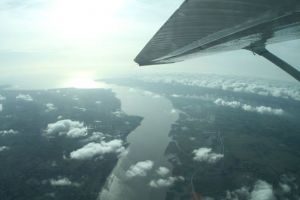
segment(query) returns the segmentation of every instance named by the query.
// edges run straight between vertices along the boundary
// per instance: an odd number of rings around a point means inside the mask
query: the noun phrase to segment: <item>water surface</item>
[[[164,200],[166,193],[166,189],[164,188],[157,189],[149,187],[149,183],[152,179],[157,178],[155,171],[159,166],[171,167],[167,161],[165,155],[165,151],[170,141],[168,135],[171,129],[172,124],[178,119],[178,113],[174,111],[173,107],[170,101],[164,97],[146,91],[114,86],[113,91],[121,101],[123,111],[127,114],[140,116],[144,118],[138,128],[131,132],[127,139],[130,144],[128,154],[121,158],[108,179],[106,184],[99,196],[99,199],[104,200],[149,200]],[[144,160],[150,160],[154,162],[154,167],[147,177],[139,177],[129,178],[125,175],[130,166]]]

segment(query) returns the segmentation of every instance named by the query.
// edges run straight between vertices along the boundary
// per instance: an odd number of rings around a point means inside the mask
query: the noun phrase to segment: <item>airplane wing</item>
[[[265,45],[273,43],[297,39],[300,39],[300,0],[185,0],[180,7],[159,30],[138,55],[135,60],[140,66],[149,65],[172,63],[184,60],[191,57],[208,54],[226,51],[242,49],[250,50],[258,54],[263,56],[293,76],[300,81],[300,72],[265,49]]]

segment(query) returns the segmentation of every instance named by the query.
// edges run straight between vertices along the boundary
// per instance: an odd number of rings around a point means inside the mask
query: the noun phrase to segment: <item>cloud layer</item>
[[[194,75],[192,74],[179,74],[173,73],[171,74],[156,74],[148,76],[141,76],[137,79],[146,82],[159,83],[176,84],[180,84],[190,86],[194,86],[206,88],[217,89],[227,91],[255,94],[262,96],[269,96],[295,100],[300,102],[300,88],[297,84],[280,81],[272,81],[260,79],[243,78],[239,77],[227,76],[207,75],[199,74]]]
[[[64,136],[71,138],[75,138],[82,137],[87,135],[87,127],[81,122],[75,121],[69,120],[71,119],[67,119],[65,120],[61,120],[54,123],[48,124],[48,126],[45,131],[46,135],[51,136],[55,135]]]
[[[16,97],[17,100],[29,101],[33,101],[33,99],[30,95],[26,94],[20,94],[17,96]]]
[[[273,108],[265,106],[253,106],[246,104],[242,104],[241,102],[235,101],[226,101],[220,98],[219,98],[214,101],[214,102],[216,105],[228,107],[235,108],[239,108],[245,111],[252,112],[256,112],[262,114],[267,114],[280,115],[284,114],[284,111],[281,109]]]
[[[151,170],[152,170],[154,164],[153,161],[147,160],[146,161],[142,161],[137,163],[134,165],[132,165],[126,173],[126,176],[130,178],[131,178],[139,176],[143,177],[148,175],[146,174]]]
[[[193,151],[194,156],[193,160],[201,162],[214,163],[218,161],[224,157],[224,155],[215,153],[212,152],[212,149],[208,148],[200,148]]]
[[[0,136],[4,136],[15,135],[19,133],[19,132],[12,129],[8,130],[1,130],[0,132]]]
[[[86,145],[81,148],[70,153],[70,158],[73,159],[81,160],[90,159],[97,156],[101,156],[105,154],[112,153],[117,153],[119,154],[125,151],[125,149],[121,140],[113,140],[109,142],[106,142],[102,141],[101,143],[97,143],[93,142]]]

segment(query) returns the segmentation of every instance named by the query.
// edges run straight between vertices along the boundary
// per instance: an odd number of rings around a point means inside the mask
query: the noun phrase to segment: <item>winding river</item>
[[[112,86],[112,90],[121,101],[122,110],[129,115],[134,115],[143,117],[143,119],[140,126],[130,133],[126,140],[130,143],[128,150],[128,153],[119,159],[118,163],[109,177],[105,186],[100,193],[98,199],[105,200],[154,200],[161,200],[165,199],[166,193],[166,188],[153,188],[149,186],[150,181],[158,177],[155,171],[160,165],[172,169],[165,156],[165,151],[170,141],[168,135],[171,129],[172,124],[178,119],[178,113],[174,110],[171,102],[164,97],[153,93],[141,90],[124,87]],[[138,162],[149,160],[154,161],[154,167],[148,174],[146,177],[139,177],[129,178],[126,176],[126,172],[130,167]]]

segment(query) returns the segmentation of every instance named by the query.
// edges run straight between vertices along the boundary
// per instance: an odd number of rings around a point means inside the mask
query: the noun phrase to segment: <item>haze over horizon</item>
[[[97,79],[107,76],[139,72],[190,72],[248,76],[295,81],[275,66],[259,56],[255,56],[250,52],[244,50],[229,52],[197,58],[179,63],[160,66],[151,66],[139,68],[133,60],[138,53],[161,26],[181,4],[184,0],[165,0],[157,2],[146,0],[112,0],[108,1],[86,0],[3,0],[0,4],[0,20],[2,27],[0,34],[0,81],[0,85],[23,79],[27,79],[36,83],[44,81],[52,81],[59,78],[68,79]],[[300,46],[300,40],[296,40],[272,45],[268,48],[291,64],[299,68],[300,64],[298,57]]]

